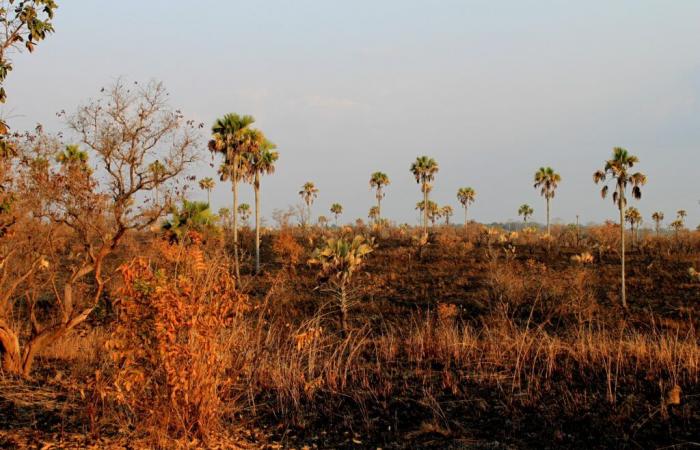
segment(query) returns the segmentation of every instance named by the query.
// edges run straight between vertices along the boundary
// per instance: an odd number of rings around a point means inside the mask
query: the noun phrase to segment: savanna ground
[[[700,349],[696,332],[700,310],[700,280],[688,269],[700,267],[700,232],[655,237],[650,232],[628,247],[628,310],[620,306],[618,232],[615,226],[556,228],[550,240],[533,230],[512,234],[471,223],[469,228],[436,227],[423,242],[418,231],[408,228],[289,228],[268,231],[262,238],[263,273],[252,277],[252,233],[243,229],[241,281],[234,282],[228,233],[192,233],[179,243],[170,243],[158,232],[133,232],[105,265],[109,278],[99,305],[87,321],[40,352],[30,380],[4,375],[0,392],[0,445],[6,447],[195,448],[689,448],[700,445]],[[373,235],[375,248],[350,282],[347,330],[341,329],[336,297],[309,257],[329,236]],[[96,289],[88,279],[80,289]]]

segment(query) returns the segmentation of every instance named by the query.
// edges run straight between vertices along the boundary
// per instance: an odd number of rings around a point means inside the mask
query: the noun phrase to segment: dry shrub
[[[278,259],[282,264],[291,269],[295,267],[299,263],[304,252],[304,248],[299,244],[289,230],[282,230],[274,241],[273,250],[278,257]]]
[[[137,259],[121,267],[123,282],[118,301],[118,319],[112,337],[107,343],[113,363],[111,388],[108,392],[116,402],[124,407],[125,416],[135,428],[158,438],[208,439],[218,430],[222,406],[220,402],[221,392],[231,380],[226,377],[227,360],[224,340],[227,328],[235,316],[246,308],[246,298],[237,292],[227,266],[206,262],[197,243],[189,247],[169,246],[164,253],[166,262],[176,262],[163,269],[143,259]]]
[[[511,315],[517,320],[535,320],[539,323],[549,324],[558,318],[564,325],[568,320],[580,323],[592,320],[595,313],[599,308],[592,288],[593,278],[591,271],[582,267],[574,267],[561,270],[554,270],[539,262],[528,260],[524,265],[513,261],[503,263],[493,262],[489,273],[488,281],[492,299],[499,312]]]
[[[461,244],[464,239],[458,235],[457,229],[450,227],[443,227],[435,237],[435,241],[441,254],[448,256],[461,256],[463,248]]]

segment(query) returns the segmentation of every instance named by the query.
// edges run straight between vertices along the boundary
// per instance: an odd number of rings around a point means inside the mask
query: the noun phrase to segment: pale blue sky
[[[432,196],[439,203],[459,208],[454,195],[460,186],[473,186],[479,193],[470,215],[483,222],[515,218],[518,205],[527,202],[535,208],[535,220],[544,220],[544,202],[532,186],[532,175],[540,165],[551,165],[564,177],[552,207],[552,217],[572,221],[578,212],[584,222],[616,217],[611,200],[601,201],[591,176],[615,146],[624,146],[641,158],[639,168],[650,178],[639,206],[648,224],[652,210],[662,210],[670,220],[677,209],[685,208],[693,228],[700,218],[700,1],[405,1],[296,1],[63,0],[55,20],[56,32],[31,55],[18,56],[7,83],[8,102],[3,111],[15,129],[32,127],[37,121],[59,130],[55,111],[71,111],[120,75],[132,80],[161,79],[170,91],[173,104],[190,117],[208,124],[226,112],[253,114],[259,126],[279,147],[281,157],[276,175],[263,179],[263,214],[299,202],[297,191],[306,180],[314,181],[321,191],[313,215],[328,214],[331,202],[345,205],[344,219],[365,218],[374,198],[367,184],[370,173],[381,169],[393,179],[383,206],[385,214],[393,220],[415,222],[420,191],[407,168],[420,153],[435,157],[441,166]],[[221,184],[213,198],[214,209],[230,203],[229,186]],[[205,162],[195,171],[198,176],[215,175]],[[244,187],[244,201],[253,201],[250,189]]]

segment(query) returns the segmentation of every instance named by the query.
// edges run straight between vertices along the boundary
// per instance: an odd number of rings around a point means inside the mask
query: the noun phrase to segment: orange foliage
[[[115,368],[113,393],[116,401],[128,407],[136,416],[136,424],[158,434],[165,430],[169,436],[206,438],[218,428],[220,412],[220,392],[227,386],[224,375],[226,364],[221,338],[234,317],[247,309],[247,299],[236,291],[234,280],[225,266],[208,267],[198,245],[186,248],[167,245],[161,248],[166,259],[183,263],[176,272],[158,268],[144,259],[136,259],[120,268],[123,281],[118,300],[119,316],[112,339],[107,342]]]

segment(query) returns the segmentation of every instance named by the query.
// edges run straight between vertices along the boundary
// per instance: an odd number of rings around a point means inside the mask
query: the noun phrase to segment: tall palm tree
[[[199,181],[199,185],[200,189],[208,191],[207,192],[207,203],[209,206],[210,202],[210,195],[212,190],[215,186],[215,184],[214,180],[210,177],[205,177]]]
[[[446,205],[441,208],[440,209],[440,216],[444,218],[445,218],[445,225],[449,225],[450,223],[450,217],[454,214],[453,209],[450,205]]]
[[[302,189],[298,192],[307,206],[308,210],[307,217],[305,224],[310,224],[311,218],[311,207],[315,198],[317,198],[319,190],[315,186],[313,182],[306,182],[302,187]]]
[[[411,166],[410,170],[413,174],[416,180],[416,182],[421,184],[421,190],[423,194],[423,205],[429,205],[429,193],[432,188],[431,183],[435,179],[435,174],[439,171],[439,167],[437,163],[434,159],[427,156],[419,156]],[[428,221],[429,213],[428,208],[423,208],[423,232],[427,234]]]
[[[535,173],[534,180],[534,188],[540,188],[541,195],[545,197],[546,201],[546,212],[547,234],[550,235],[550,201],[555,196],[555,192],[559,182],[561,181],[561,176],[550,167],[542,167]]]
[[[612,159],[606,161],[603,170],[599,170],[594,173],[593,178],[596,184],[601,182],[605,183],[607,178],[614,182],[615,188],[612,198],[614,203],[619,211],[619,218],[621,249],[621,295],[623,308],[627,308],[626,295],[625,268],[625,241],[624,224],[625,210],[627,205],[626,192],[628,185],[632,185],[632,197],[640,200],[642,195],[641,188],[646,182],[647,176],[640,172],[630,173],[630,169],[639,161],[637,157],[628,153],[626,149],[617,146],[613,151]],[[601,197],[606,198],[609,188],[606,183],[601,190]]]
[[[373,173],[370,178],[369,183],[370,187],[376,190],[375,196],[377,200],[377,219],[381,219],[381,200],[384,198],[385,194],[383,191],[384,187],[390,184],[390,180],[386,174],[378,171]]]
[[[337,203],[333,203],[330,208],[330,212],[334,215],[336,228],[338,225],[338,217],[342,214],[343,210],[343,208],[341,204]]]
[[[234,264],[236,277],[240,278],[240,271],[238,233],[238,222],[236,213],[238,206],[238,184],[241,178],[242,172],[241,158],[244,130],[254,123],[254,117],[247,115],[239,115],[235,113],[229,113],[216,120],[212,127],[212,138],[209,142],[210,151],[222,154],[224,158],[223,170],[221,173],[222,181],[229,180],[232,185],[233,202],[232,217],[233,230]]]
[[[659,235],[661,223],[663,222],[664,218],[664,213],[662,212],[657,211],[652,214],[652,219],[655,223],[655,231],[657,236]]]
[[[528,219],[534,212],[533,208],[531,208],[528,204],[524,204],[519,207],[518,211],[518,215],[522,216],[523,218],[524,223],[527,223]]]
[[[468,224],[468,206],[475,201],[476,191],[471,187],[463,187],[458,190],[457,194],[457,198],[464,208],[464,225],[466,230]]]
[[[247,129],[243,136],[244,144],[244,155],[246,179],[253,183],[255,202],[255,274],[259,273],[260,269],[260,220],[261,210],[260,187],[261,176],[267,174],[272,174],[275,170],[275,165],[280,155],[275,151],[276,145],[267,139],[261,131],[254,129]]]

